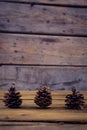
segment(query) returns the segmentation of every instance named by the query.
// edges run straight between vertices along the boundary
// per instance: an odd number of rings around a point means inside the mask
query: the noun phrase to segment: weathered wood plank
[[[2,34],[1,32],[0,37],[0,63],[3,64],[33,64],[50,65],[48,64],[55,65],[87,65],[87,38],[73,37],[67,37],[55,36],[51,36],[29,35],[25,35],[7,34]]]
[[[0,126],[0,128],[1,130],[5,130],[6,129],[7,130],[12,129],[19,130],[17,129],[26,130],[42,130],[40,129],[45,130],[54,130],[52,129],[57,130],[68,130],[66,129],[75,130],[86,130],[87,129],[87,125],[83,125],[79,124],[81,125],[76,124],[78,125],[72,124],[67,124],[69,125],[63,124],[61,125],[59,124],[60,125],[56,124],[49,123],[51,124],[44,123],[46,124],[40,123],[42,124],[37,123],[32,125],[33,124],[27,125],[29,123],[26,123],[23,127],[22,123],[25,124],[23,123],[24,122],[20,123],[20,125],[18,125],[19,123],[18,124],[17,122],[15,126],[12,122],[13,125],[7,125],[6,127],[6,123],[3,124],[5,124],[4,128],[3,126]]]
[[[31,66],[33,67],[25,66],[1,66],[0,69],[0,89],[8,90],[7,89],[9,88],[10,84],[10,83],[15,82],[17,87],[17,89],[28,90],[34,90],[43,85],[47,85],[53,90],[71,89],[73,85],[74,86],[80,90],[87,90],[87,67],[58,67],[52,66],[54,67],[47,66],[49,67],[41,66]]]
[[[6,3],[2,2],[0,4],[0,30],[3,31],[19,32],[24,33],[45,33],[54,34],[58,34],[65,35],[63,34],[76,35],[87,35],[87,27],[86,29],[87,23],[87,8],[74,8],[62,7],[58,7],[39,5],[34,5],[32,8],[31,4],[27,5],[29,4],[10,3]]]
[[[16,2],[14,1],[19,2],[27,2],[31,3],[29,2],[33,3],[32,2],[37,3],[41,3],[44,4],[42,3],[49,4],[54,4],[58,5],[56,4],[61,5],[76,5],[87,6],[87,0],[78,0],[80,1],[76,0],[65,0],[67,1],[63,0],[9,0],[13,2],[13,1]],[[8,0],[1,0],[4,1],[10,1]]]

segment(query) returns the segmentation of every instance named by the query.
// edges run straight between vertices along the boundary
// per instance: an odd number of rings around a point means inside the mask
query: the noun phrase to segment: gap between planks
[[[76,8],[87,8],[87,4],[86,3],[84,4],[81,3],[80,5],[80,3],[76,4],[69,4],[68,2],[64,3],[58,2],[60,3],[55,3],[55,1],[51,3],[52,2],[44,2],[38,1],[40,2],[36,1],[30,1],[20,0],[22,1],[18,0],[20,1],[15,0],[11,1],[13,0],[0,0],[0,2],[12,3],[16,4],[14,3],[25,4],[30,4],[32,8],[34,5],[39,5],[52,6],[63,7]]]

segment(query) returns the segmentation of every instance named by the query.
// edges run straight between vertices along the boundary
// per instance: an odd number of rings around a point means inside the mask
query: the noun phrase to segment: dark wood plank
[[[13,2],[13,1],[16,2],[27,2],[31,3],[29,2],[33,3],[31,2],[38,3],[42,3],[43,5],[43,3],[47,4],[51,4],[62,5],[76,5],[87,6],[87,0],[78,0],[80,1],[76,0],[9,0]],[[8,0],[0,0],[3,1],[10,1]]]
[[[58,67],[52,66],[54,67],[47,66],[49,67],[41,66],[43,67],[39,66],[1,66],[0,69],[0,89],[2,89],[7,90],[13,81],[14,83],[15,81],[17,89],[22,90],[34,90],[43,85],[47,85],[48,86],[53,90],[62,90],[66,89],[69,90],[74,86],[79,90],[87,90],[87,67]]]
[[[4,34],[0,34],[0,63],[7,64],[36,64],[45,65],[43,64],[50,65],[48,64],[53,65],[87,65],[87,38],[74,37],[70,37],[52,36],[42,36],[36,35],[38,36],[32,35],[24,35]]]
[[[63,34],[76,35],[87,35],[87,8],[75,8],[61,7],[57,7],[41,5],[36,5],[32,7],[31,4],[7,3],[1,2],[0,5],[0,30],[3,31],[17,32],[26,33],[43,33],[54,34],[58,34],[65,35]]]

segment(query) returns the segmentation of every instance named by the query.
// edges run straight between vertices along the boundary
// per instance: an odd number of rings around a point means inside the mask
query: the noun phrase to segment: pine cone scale
[[[71,109],[83,109],[84,107],[84,102],[85,104],[84,100],[84,96],[81,94],[78,93],[80,92],[77,92],[75,88],[73,89],[72,90],[72,94],[70,94],[66,95],[66,100],[65,98],[66,105],[65,103],[66,108]]]
[[[34,97],[34,102],[39,106],[42,108],[46,108],[50,105],[52,104],[52,99],[51,92],[46,88],[48,87],[40,87],[37,93],[36,94],[35,99]]]

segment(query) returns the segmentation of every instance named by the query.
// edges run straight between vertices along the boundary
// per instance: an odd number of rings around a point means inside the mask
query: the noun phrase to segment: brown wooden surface
[[[14,1],[21,2],[29,2],[40,3],[53,4],[67,5],[76,5],[87,6],[87,0],[78,0],[80,1],[76,0],[9,0],[13,2],[13,1],[16,2]],[[1,0],[4,1],[10,1],[8,0]]]
[[[2,65],[4,66],[0,66],[0,89],[2,89],[7,90],[9,86],[10,86],[12,82],[14,82],[16,83],[16,87],[21,90],[34,90],[43,85],[47,85],[53,90],[59,90],[69,89],[69,90],[74,86],[78,89],[82,90],[86,90],[87,88],[87,67],[68,67],[48,66],[22,66],[12,65],[14,66],[8,65],[10,66]]]
[[[87,27],[86,29],[87,23],[87,8],[73,8],[59,7],[40,5],[36,5],[32,7],[28,4],[10,3],[1,2],[0,5],[0,30],[3,31],[19,32],[24,33],[38,33],[55,34],[59,34],[76,35],[87,35]]]
[[[33,99],[35,95],[34,96],[35,90],[32,94],[32,90],[29,94],[31,93],[31,97],[28,98],[33,100],[27,100],[25,99],[24,95],[28,94],[28,93],[28,92],[24,91],[23,93],[22,91],[22,99],[24,98],[25,100],[23,100],[23,104],[22,104],[21,108],[17,109],[9,109],[5,107],[1,99],[0,102],[0,121],[6,121],[4,122],[11,120],[9,121],[16,120],[13,122],[18,121],[16,122],[23,121],[31,121],[31,122],[35,121],[39,122],[38,121],[44,122],[42,121],[66,121],[64,122],[68,121],[72,122],[76,121],[81,122],[87,122],[87,110],[86,106],[87,102],[86,101],[84,110],[68,110],[66,109],[64,104],[65,104],[63,99],[60,103],[59,96],[60,95],[64,98],[65,96],[66,94],[70,93],[69,91],[65,91],[65,95],[61,95],[63,94],[62,93],[61,91],[52,92],[52,95],[58,94],[55,96],[57,97],[53,96],[53,101],[51,106],[47,109],[41,109],[37,106],[36,105],[35,103],[34,105]],[[5,91],[1,92],[0,93],[1,94],[3,93],[4,96]],[[87,96],[87,92],[83,93],[83,94]],[[57,98],[57,100],[54,99]],[[64,90],[63,93],[64,94]]]
[[[61,39],[61,36],[42,36],[36,35],[38,36],[32,35],[27,35],[9,34],[2,34],[1,32],[0,37],[0,63],[9,64],[39,64],[43,65],[46,64],[57,65],[86,65],[87,63],[87,46],[86,41],[87,43],[87,38],[69,37],[62,37]]]

